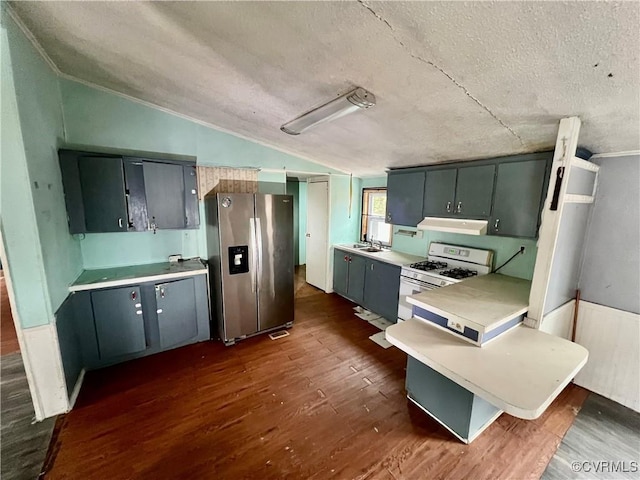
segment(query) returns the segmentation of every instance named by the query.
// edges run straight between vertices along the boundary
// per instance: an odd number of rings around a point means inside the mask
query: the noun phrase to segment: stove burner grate
[[[469,277],[476,276],[479,272],[465,268],[454,268],[452,269],[441,272],[440,271],[440,275],[455,279],[464,279]]]
[[[426,260],[428,261],[423,261],[411,264],[409,268],[414,268],[420,270],[426,271],[446,268],[448,265],[444,262],[434,261]]]

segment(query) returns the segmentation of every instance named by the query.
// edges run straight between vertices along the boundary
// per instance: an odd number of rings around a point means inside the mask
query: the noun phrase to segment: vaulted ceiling
[[[386,168],[536,151],[553,147],[560,117],[578,115],[583,121],[580,144],[595,152],[640,150],[640,3],[588,2],[378,2],[361,0],[350,2],[15,2],[10,5],[63,74],[123,93],[324,164],[362,175],[381,173]],[[377,105],[292,137],[280,131],[280,125],[348,90],[358,85],[376,94]]]

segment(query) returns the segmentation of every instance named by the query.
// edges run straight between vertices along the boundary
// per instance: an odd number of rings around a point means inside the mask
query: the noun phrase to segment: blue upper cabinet
[[[387,186],[386,223],[405,226],[415,226],[423,219],[422,212],[423,195],[425,184],[425,174],[424,170],[418,170],[406,171],[392,171],[388,173]]]
[[[128,227],[128,217],[125,188],[123,162],[122,158],[112,158],[85,156],[79,158],[78,167],[86,228],[86,232],[113,232],[126,231]]]
[[[549,172],[553,152],[536,153],[482,160],[395,170],[388,173],[387,199],[387,222],[401,225],[414,226],[424,217],[440,217],[485,220],[489,221],[488,234],[513,237],[536,238],[540,221],[540,214],[549,180]],[[416,198],[420,193],[421,201]]]
[[[455,195],[457,172],[457,168],[440,169],[428,170],[426,173],[426,180],[424,189],[423,206],[423,216],[445,217],[453,214],[455,206]]]
[[[477,165],[461,166],[445,168],[435,168],[427,170],[423,202],[423,217],[454,217],[477,219],[488,219],[491,213],[493,188],[495,173],[495,164]]]
[[[495,173],[496,168],[494,164],[483,165],[463,167],[458,168],[456,187],[455,210],[455,215],[460,216],[464,218],[483,219],[489,218],[491,212]]]
[[[489,234],[494,235],[517,237],[533,238],[537,236],[544,197],[544,193],[548,184],[548,172],[552,158],[551,154],[535,154],[523,156],[522,161],[505,162],[498,165],[492,218],[489,224]]]
[[[70,233],[86,233],[140,231],[162,229],[178,229],[197,228],[199,224],[196,169],[194,162],[163,160],[60,150],[59,155]]]

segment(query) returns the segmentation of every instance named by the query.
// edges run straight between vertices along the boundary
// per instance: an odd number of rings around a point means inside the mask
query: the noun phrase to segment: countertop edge
[[[379,252],[368,252],[344,245],[336,244],[331,247],[339,250],[352,253],[393,265],[401,267],[410,263],[414,263],[425,259],[425,257],[421,257],[417,255],[409,254],[392,250],[383,250],[383,253],[393,253],[407,257],[407,261],[396,261],[385,258],[379,255]]]
[[[406,299],[409,304],[416,306],[425,310],[428,310],[446,318],[456,317],[461,319],[470,324],[470,326],[475,326],[486,331],[488,330],[492,330],[506,323],[515,317],[527,313],[529,309],[528,305],[517,310],[503,318],[495,321],[487,325],[483,325],[478,323],[472,319],[457,314],[453,312],[444,310],[440,308],[416,299],[414,296],[407,296]],[[446,286],[441,288],[446,288]]]
[[[588,361],[588,350],[582,362],[574,368],[571,374],[567,376],[566,381],[558,383],[552,393],[545,402],[533,409],[529,408],[521,407],[511,404],[449,369],[440,363],[432,360],[412,347],[395,338],[386,331],[385,337],[390,343],[422,363],[428,366],[449,379],[471,392],[479,396],[498,408],[509,414],[518,418],[529,420],[533,420],[541,416],[543,413]],[[521,325],[515,328],[530,328],[523,325]]]
[[[92,290],[120,286],[151,282],[153,281],[188,277],[198,275],[207,274],[208,270],[204,265],[203,268],[189,271],[152,275],[116,280],[94,283],[73,285],[69,286],[69,291],[74,292]]]

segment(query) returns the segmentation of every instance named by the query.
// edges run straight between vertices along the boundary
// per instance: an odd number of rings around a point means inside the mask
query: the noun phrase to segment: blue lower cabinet
[[[439,373],[415,359],[409,356],[407,365],[406,386],[408,398],[464,442],[469,443],[501,414],[501,410]]]
[[[401,268],[395,265],[370,259],[367,259],[365,269],[364,294],[364,306],[368,309],[395,323],[397,319],[400,279],[400,274]]]
[[[334,250],[333,287],[334,291],[339,294],[394,323],[397,321],[397,317],[401,268],[399,266],[371,259],[364,256],[336,249]]]
[[[160,345],[164,349],[189,341],[196,338],[198,331],[195,290],[193,277],[155,285],[156,308]]]
[[[65,333],[65,338],[76,338],[82,369],[94,369],[157,353],[174,348],[210,339],[209,298],[206,275],[195,276],[159,283],[154,282],[121,287],[75,292],[68,299],[70,307],[61,310],[60,318],[71,318],[65,324],[61,324],[59,329]],[[66,357],[74,359],[69,352]]]
[[[115,357],[144,351],[147,347],[140,290],[139,286],[132,286],[92,291],[91,296],[96,334],[98,340],[99,358],[108,359]]]

